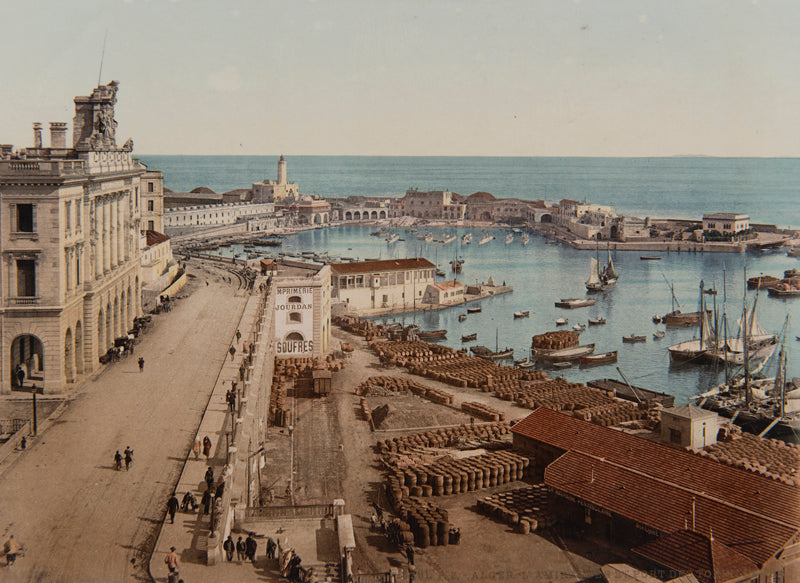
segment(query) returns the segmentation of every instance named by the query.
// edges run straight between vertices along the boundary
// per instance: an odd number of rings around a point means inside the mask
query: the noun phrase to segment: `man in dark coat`
[[[208,489],[212,489],[213,488],[214,480],[214,473],[213,468],[209,466],[205,474],[205,480]]]
[[[253,533],[248,533],[247,539],[245,541],[246,553],[247,557],[251,562],[255,562],[255,558],[257,550],[257,541],[252,537]]]
[[[227,560],[230,562],[232,561],[234,555],[235,545],[231,535],[229,535],[222,545],[225,551]]]
[[[237,558],[240,561],[246,559],[246,546],[241,536],[238,539],[236,544]]]
[[[177,497],[173,494],[170,498],[167,503],[167,510],[171,520],[171,523],[174,523],[174,517],[180,505]]]
[[[275,554],[276,544],[273,539],[269,537],[267,542],[266,549],[266,555],[268,559],[275,559]]]
[[[202,497],[201,502],[203,506],[203,514],[205,515],[209,514],[212,502],[212,492],[210,488],[205,491]]]

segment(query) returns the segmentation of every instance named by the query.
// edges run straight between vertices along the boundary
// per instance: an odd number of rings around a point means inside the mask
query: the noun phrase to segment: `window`
[[[148,188],[148,192],[150,193],[154,192],[154,183],[152,182],[148,182],[147,184]],[[148,209],[151,210],[153,209]],[[150,202],[152,202],[151,200]]]
[[[20,297],[31,297],[36,295],[35,282],[35,260],[17,260],[17,295]]]
[[[149,219],[147,225],[147,229],[152,231],[155,230],[154,225],[154,221],[150,220]]]
[[[668,431],[670,431],[670,440],[671,442],[680,444],[681,442],[681,432],[676,429],[672,428]]]
[[[152,212],[153,210],[154,212],[154,201],[152,200],[148,200],[147,203],[147,210]]]
[[[302,317],[301,313],[297,312],[293,312],[289,313],[289,321],[291,322],[295,322],[299,323],[302,322]]]
[[[33,204],[16,204],[17,218],[16,231],[19,232],[34,233],[33,212]]]
[[[290,296],[288,299],[288,303],[291,304],[297,304],[302,303],[302,300],[300,296]]]

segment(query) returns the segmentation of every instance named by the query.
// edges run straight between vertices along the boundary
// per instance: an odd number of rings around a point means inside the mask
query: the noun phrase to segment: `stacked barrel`
[[[332,317],[332,323],[349,332],[363,337],[368,341],[386,335],[386,327],[375,323],[369,320],[363,320],[356,316],[341,315]]]
[[[461,404],[461,409],[465,412],[476,417],[489,421],[505,421],[505,414],[480,402],[465,402]]]
[[[545,406],[557,411],[589,408],[605,405],[610,405],[617,402],[608,392],[578,383],[571,383],[559,378],[560,379],[550,379],[521,386],[516,390],[499,396],[504,399],[513,400],[520,406],[534,409],[540,406]]]
[[[412,542],[421,549],[430,546],[447,545],[450,526],[447,511],[430,502],[414,497],[409,497],[399,501],[394,508],[398,520],[390,528],[400,530],[397,534],[391,533],[396,540],[401,540],[408,544]]]
[[[596,424],[604,426],[611,426],[636,420],[647,419],[649,410],[636,407],[633,403],[626,401],[615,401],[608,403],[594,406],[573,411],[573,416],[580,419],[589,421]]]
[[[360,400],[360,406],[364,417],[367,422],[372,422],[372,412],[367,399],[362,397]]]
[[[463,441],[477,439],[491,441],[499,439],[510,432],[510,425],[505,421],[494,423],[467,425],[457,427],[445,428],[404,436],[396,437],[385,440],[378,440],[377,447],[381,454],[394,453],[403,453],[418,448],[444,448],[453,446]]]
[[[796,477],[797,469],[800,465],[800,446],[777,439],[764,439],[748,433],[740,433],[725,441],[720,441],[697,453],[702,456],[733,466],[755,472],[785,483],[800,486],[800,478]]]
[[[366,395],[371,387],[381,387],[396,392],[410,392],[414,394],[428,399],[439,404],[452,404],[454,400],[454,396],[446,391],[425,386],[413,380],[400,377],[382,376],[370,377],[359,385],[356,389],[356,395]]]
[[[579,344],[579,332],[568,330],[556,330],[533,336],[531,346],[533,350],[545,350],[549,351],[570,348]]]
[[[289,424],[289,414],[285,407],[285,403],[286,395],[284,385],[285,380],[276,375],[273,378],[270,394],[269,403],[269,421],[273,426],[284,427]]]
[[[527,534],[541,528],[547,528],[555,524],[556,518],[554,513],[550,508],[551,497],[544,483],[528,487],[499,493],[479,500],[477,505],[480,511],[517,529],[519,533]]]

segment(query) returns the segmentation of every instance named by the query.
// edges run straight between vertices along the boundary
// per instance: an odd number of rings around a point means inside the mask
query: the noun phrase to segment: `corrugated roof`
[[[724,583],[758,573],[758,566],[745,556],[714,538],[686,530],[680,530],[635,548],[633,552],[666,567],[680,571],[691,571],[701,583]]]
[[[544,483],[557,491],[588,502],[662,533],[671,533],[692,526],[694,516],[695,530],[708,533],[711,528],[716,539],[740,552],[760,566],[791,540],[799,529],[782,521],[779,516],[769,516],[753,512],[680,483],[676,483],[638,472],[601,458],[572,451],[564,454],[545,469]]]
[[[800,530],[800,488],[662,444],[643,439],[631,434],[594,424],[541,406],[512,427],[512,432],[553,446],[565,451],[576,451],[598,457],[673,484],[677,484],[763,516],[772,517]]]
[[[363,273],[393,271],[415,269],[428,269],[436,267],[431,262],[423,258],[410,258],[406,259],[386,260],[369,261],[346,263],[331,263],[332,270],[338,274]]]

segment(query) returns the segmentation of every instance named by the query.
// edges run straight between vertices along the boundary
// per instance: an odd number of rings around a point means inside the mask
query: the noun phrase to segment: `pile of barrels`
[[[467,425],[456,427],[440,429],[377,441],[377,448],[381,454],[406,452],[418,448],[443,448],[450,447],[464,441],[475,439],[488,440],[496,440],[509,433],[510,426],[506,421],[494,423]]]
[[[575,331],[565,330],[559,330],[557,331],[552,331],[533,336],[531,346],[533,350],[559,350],[579,345],[579,333]]]
[[[393,507],[398,519],[388,524],[389,536],[399,544],[409,544],[413,542],[416,547],[425,548],[429,546],[448,545],[450,526],[447,511],[432,503],[411,496],[400,501]]]
[[[461,404],[461,409],[465,412],[476,417],[489,421],[495,422],[500,421],[505,421],[505,414],[480,402],[465,402]]]
[[[614,401],[610,403],[598,405],[573,411],[573,416],[579,419],[585,420],[603,426],[612,426],[636,420],[640,420],[647,419],[649,414],[647,409],[636,407],[633,403],[626,401]]]
[[[369,320],[362,320],[356,316],[341,315],[332,317],[332,323],[333,323],[346,331],[364,337],[368,342],[377,337],[381,337],[386,335],[386,327],[375,323]]]
[[[613,404],[618,402],[606,391],[590,387],[580,383],[572,383],[560,378],[556,379],[549,379],[519,387],[516,391],[498,393],[498,397],[509,400],[514,400],[519,406],[534,409],[540,406],[545,406],[557,411],[568,411],[576,409],[584,409]]]
[[[520,533],[527,534],[541,528],[547,528],[556,523],[555,515],[550,509],[551,496],[543,483],[532,486],[500,493],[479,500],[477,504],[480,511],[515,528]]]
[[[698,452],[701,456],[709,458],[719,462],[749,470],[786,483],[800,486],[800,477],[796,477],[796,468],[800,467],[800,446],[775,439],[764,439],[748,433],[742,433],[727,441],[720,441]]]
[[[400,377],[382,376],[373,376],[361,383],[356,389],[356,395],[366,395],[371,387],[381,387],[396,392],[410,392],[414,394],[428,399],[439,404],[452,404],[455,396],[445,391],[425,386],[413,380]]]
[[[448,495],[467,492],[500,485],[523,478],[524,473],[530,462],[528,458],[519,455],[508,450],[504,450],[460,459],[441,459],[436,462],[394,469],[388,476],[388,488],[394,501],[399,502],[409,497],[424,497]]]
[[[274,426],[285,427],[291,423],[290,418],[290,414],[285,407],[286,394],[285,389],[285,377],[273,376],[269,402],[269,423]]]
[[[422,341],[389,341],[385,342],[375,342],[371,346],[383,363],[394,364],[405,366],[409,361],[418,360],[441,360],[461,357],[461,353],[445,346],[433,344]]]
[[[367,399],[362,397],[360,400],[360,405],[362,413],[366,421],[371,423],[372,419],[372,412],[367,400]]]

